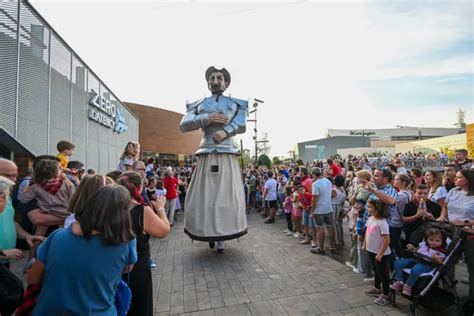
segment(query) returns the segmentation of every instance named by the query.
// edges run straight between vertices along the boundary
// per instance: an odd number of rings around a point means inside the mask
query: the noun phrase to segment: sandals
[[[321,248],[317,248],[309,250],[312,252],[310,253],[321,255],[325,255],[326,253],[325,251],[320,249]]]

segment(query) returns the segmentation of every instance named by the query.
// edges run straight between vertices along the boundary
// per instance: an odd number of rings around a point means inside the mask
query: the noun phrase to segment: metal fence
[[[76,151],[72,159],[85,162],[87,167],[104,172],[114,169],[117,164],[119,156],[127,141],[138,140],[138,120],[127,108],[63,40],[27,1],[2,1],[0,3],[0,127],[8,133],[35,155],[46,154],[57,154],[56,145],[59,140],[68,139],[76,145]],[[128,125],[128,132],[118,133],[88,118],[89,102],[97,93],[123,112],[124,118]]]

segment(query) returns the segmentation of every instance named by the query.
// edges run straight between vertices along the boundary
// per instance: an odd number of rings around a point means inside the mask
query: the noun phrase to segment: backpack
[[[17,277],[4,265],[0,263],[0,314],[2,313],[8,315],[14,312],[18,306],[20,306],[22,302],[23,294],[24,289],[22,281]]]

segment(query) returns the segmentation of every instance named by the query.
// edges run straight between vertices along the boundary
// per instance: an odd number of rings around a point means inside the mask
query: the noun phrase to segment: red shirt
[[[336,164],[334,163],[330,165],[330,169],[331,168],[333,173],[332,176],[333,178],[341,174],[341,168]]]
[[[300,194],[298,195],[298,199],[300,202],[302,208],[305,209],[309,209],[311,206],[312,197],[311,193],[307,192],[303,193],[305,194]]]
[[[310,195],[312,192],[312,187],[313,183],[312,178],[309,176],[302,180],[301,185],[305,188],[306,192],[308,192]]]
[[[172,177],[165,177],[163,180],[163,189],[164,187],[167,191],[166,195],[166,199],[175,199],[177,196],[177,192],[176,187],[178,183],[178,181],[176,178]]]

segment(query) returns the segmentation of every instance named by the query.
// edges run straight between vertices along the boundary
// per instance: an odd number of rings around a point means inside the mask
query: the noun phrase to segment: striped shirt
[[[448,213],[448,218],[450,221],[457,220],[474,220],[474,196],[468,196],[467,193],[457,188],[450,190],[446,198],[447,207]]]
[[[387,219],[388,224],[389,222],[389,226],[396,227],[402,227],[403,223],[402,220],[398,211],[397,204],[395,203],[391,205],[389,205],[389,216]],[[396,201],[398,194],[397,192],[392,185],[388,184],[384,186],[377,189],[379,191],[391,197],[393,197]],[[376,193],[371,193],[368,198],[368,200],[373,201],[379,200],[378,199],[378,197],[374,194]]]

